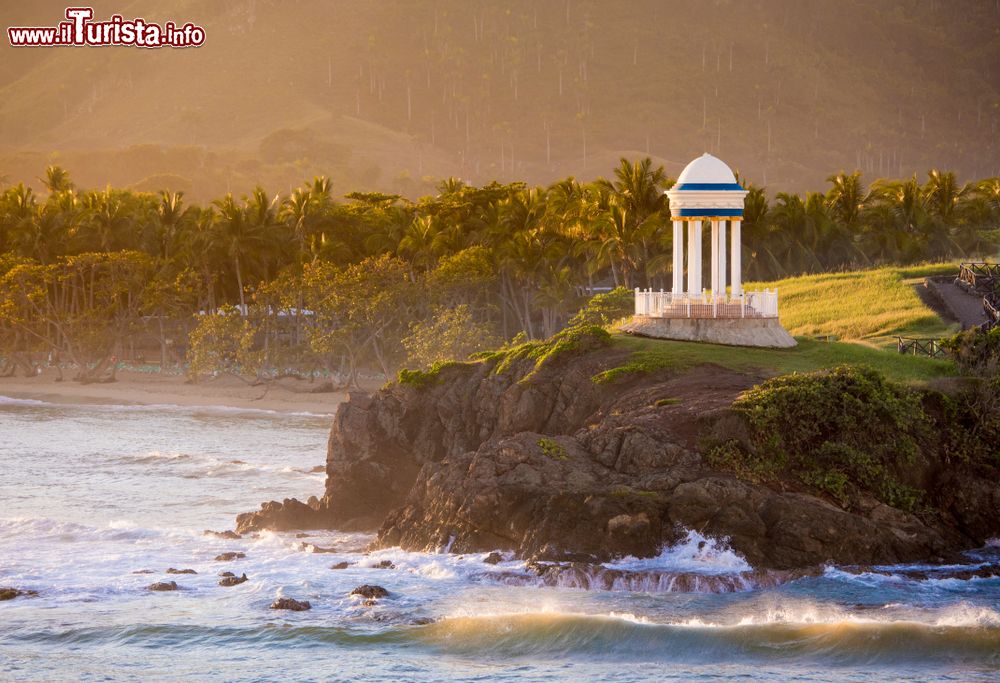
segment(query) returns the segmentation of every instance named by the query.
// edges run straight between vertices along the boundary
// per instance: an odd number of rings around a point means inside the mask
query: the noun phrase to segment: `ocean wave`
[[[972,625],[928,624],[911,621],[791,621],[771,615],[756,622],[733,624],[714,624],[693,620],[677,623],[656,623],[629,615],[536,612],[500,615],[448,617],[421,629],[416,639],[447,654],[512,658],[584,656],[632,661],[703,662],[718,658],[739,661],[803,660],[836,664],[945,663],[972,662],[994,666],[1000,664],[1000,629],[977,622]]]
[[[130,541],[162,537],[166,533],[174,534],[170,532],[142,527],[128,520],[113,520],[103,527],[92,526],[46,518],[0,518],[0,539],[17,539],[22,543],[29,539],[33,541],[44,540],[57,540],[63,542],[78,542],[104,540],[109,541]],[[175,535],[186,535],[179,532]]]
[[[472,659],[492,659],[508,662],[529,659],[677,663],[702,664],[710,660],[755,664],[809,662],[809,666],[970,666],[991,670],[1000,666],[1000,634],[996,630],[969,628],[934,628],[902,623],[850,626],[835,624],[791,626],[781,625],[749,626],[721,629],[695,629],[683,626],[650,623],[615,614],[540,613],[447,618],[425,625],[396,624],[378,629],[314,623],[315,615],[307,613],[272,615],[272,623],[248,627],[169,624],[90,626],[42,629],[21,628],[0,635],[0,642],[8,645],[39,644],[50,646],[134,646],[183,651],[197,645],[258,652],[263,646],[279,646],[283,649],[334,646],[344,652],[414,650]]]
[[[290,475],[304,475],[310,478],[321,480],[325,479],[325,471],[317,472],[281,463],[272,464],[266,463],[256,463],[238,459],[226,459],[204,454],[195,454],[173,451],[148,451],[138,453],[124,454],[116,458],[117,462],[129,465],[161,465],[170,466],[181,463],[189,469],[179,475],[185,478],[196,479],[207,477],[229,476],[233,474],[258,475],[265,473],[276,473]]]
[[[52,408],[90,410],[94,411],[142,413],[153,412],[201,413],[224,414],[238,414],[285,417],[328,418],[332,417],[333,413],[320,413],[308,411],[285,411],[270,409],[233,406],[220,404],[186,405],[168,403],[134,404],[94,403],[66,403],[33,399],[0,396],[0,405],[52,407]]]
[[[0,395],[0,406],[8,405],[15,406],[36,406],[55,405],[44,401],[33,399],[19,398]]]

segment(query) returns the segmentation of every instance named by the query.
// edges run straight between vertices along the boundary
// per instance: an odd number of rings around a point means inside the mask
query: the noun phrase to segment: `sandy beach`
[[[306,412],[331,415],[347,397],[347,391],[314,392],[320,383],[285,377],[265,385],[254,385],[235,377],[222,377],[191,383],[183,376],[123,371],[117,372],[117,381],[105,384],[81,384],[70,380],[57,381],[55,372],[49,368],[36,377],[22,377],[0,378],[0,396],[41,400],[54,403],[91,404],[165,404],[187,406],[208,406],[212,405],[283,412]],[[378,387],[373,386],[364,388],[370,391]]]

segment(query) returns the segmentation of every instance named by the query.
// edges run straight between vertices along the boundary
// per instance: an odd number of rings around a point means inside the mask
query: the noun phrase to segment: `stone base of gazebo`
[[[736,346],[776,348],[790,348],[796,346],[797,342],[781,325],[777,318],[670,318],[635,315],[631,321],[621,326],[622,331],[641,336],[663,339],[704,342]]]

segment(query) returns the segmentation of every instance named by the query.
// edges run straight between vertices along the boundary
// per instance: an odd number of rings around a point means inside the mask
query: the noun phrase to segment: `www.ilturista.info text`
[[[166,22],[162,26],[139,17],[127,21],[120,15],[114,15],[107,21],[93,22],[93,9],[88,7],[73,7],[65,9],[66,20],[53,27],[11,27],[7,29],[10,44],[14,47],[68,46],[130,46],[151,48],[170,47],[197,47],[205,42],[205,29],[190,22],[180,26],[172,22]]]

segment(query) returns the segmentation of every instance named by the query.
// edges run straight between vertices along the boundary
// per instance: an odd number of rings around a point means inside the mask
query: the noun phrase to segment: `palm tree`
[[[626,236],[635,244],[620,245],[620,249],[628,250],[634,254],[633,269],[644,287],[648,282],[648,265],[651,247],[656,243],[657,232],[665,225],[667,200],[663,190],[667,181],[663,166],[653,169],[651,158],[647,157],[638,162],[631,163],[623,157],[614,172],[616,181],[597,181],[604,184],[617,195],[619,208],[614,210],[613,216],[609,216],[612,222],[624,220],[628,223],[616,231],[620,238]]]
[[[73,189],[73,184],[70,180],[69,173],[60,166],[52,165],[45,168],[46,177],[42,181],[51,194],[67,191]]]
[[[433,216],[416,216],[411,223],[406,227],[399,242],[398,251],[399,256],[405,259],[410,267],[410,278],[415,281],[414,266],[424,271],[431,269],[436,261],[437,257],[436,240],[439,228]]]
[[[249,227],[249,232],[259,236],[268,261],[269,275],[276,274],[280,261],[281,255],[287,247],[284,238],[279,229],[281,225],[277,219],[277,214],[279,203],[279,195],[269,196],[263,188],[257,186],[248,198],[244,198],[245,217]]]
[[[179,234],[190,221],[193,215],[192,210],[183,204],[184,193],[180,191],[175,192],[161,191],[156,209],[156,238],[160,258],[167,262],[171,257],[173,249]]]
[[[949,222],[955,214],[960,201],[970,192],[969,186],[959,186],[955,174],[951,172],[942,172],[933,168],[928,174],[928,180],[925,184],[923,190],[929,212],[935,217],[945,222]]]
[[[105,190],[89,192],[84,195],[85,225],[89,234],[86,239],[95,239],[101,251],[107,252],[124,247],[126,243],[133,240],[132,228],[134,224],[133,215],[125,205],[123,193],[108,186]]]
[[[244,278],[244,269],[256,264],[260,257],[261,249],[266,243],[266,235],[261,225],[253,222],[249,219],[246,207],[237,202],[230,193],[224,199],[212,201],[216,211],[213,218],[210,239],[213,246],[217,246],[231,261],[234,268],[241,309],[245,316],[246,312]]]
[[[855,228],[860,218],[861,212],[867,199],[867,193],[861,182],[861,171],[856,171],[850,175],[842,171],[828,177],[826,181],[832,183],[832,187],[827,193],[826,199],[833,218],[849,228]]]

